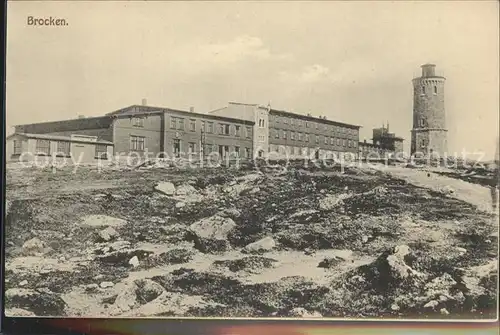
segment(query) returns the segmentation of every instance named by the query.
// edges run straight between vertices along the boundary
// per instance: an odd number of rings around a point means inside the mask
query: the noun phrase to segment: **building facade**
[[[445,77],[435,75],[435,64],[426,64],[421,66],[422,70],[422,76],[412,80],[414,93],[413,114],[413,121],[410,155],[420,154],[425,156],[437,154],[441,157],[445,156],[447,152],[447,135],[445,111],[444,96],[444,91]]]
[[[404,139],[395,135],[394,133],[389,132],[389,123],[387,126],[383,126],[380,128],[374,128],[373,131],[372,142],[362,141],[364,142],[359,142],[359,157],[363,159],[381,159],[398,157],[396,158],[403,158],[404,154],[403,143]]]
[[[100,160],[108,160],[113,154],[113,143],[108,141],[98,139],[97,136],[77,135],[66,136],[45,134],[16,133],[7,137],[6,142],[6,158],[7,162],[35,162],[43,164],[54,160],[61,163],[94,163]]]
[[[302,158],[306,157],[315,158],[355,158],[358,153],[359,131],[360,126],[328,120],[324,117],[314,117],[310,115],[304,115],[273,109],[268,106],[230,102],[227,107],[211,111],[209,114],[229,116],[254,121],[254,157],[291,158]]]
[[[299,158],[307,156],[308,157],[318,159],[332,159],[336,158],[353,159],[357,157],[358,152],[359,130],[359,126],[328,120],[324,117],[315,117],[308,115],[302,115],[285,111],[270,109],[269,116],[269,152],[278,157]]]
[[[233,102],[229,102],[228,106],[215,110],[209,112],[210,115],[215,115],[219,116],[235,118],[248,121],[253,123],[253,134],[252,138],[253,146],[253,157],[264,157],[268,151],[269,145],[269,115],[270,107],[254,104],[248,104]]]
[[[136,154],[150,155],[155,157],[200,159],[217,156],[222,159],[231,158],[242,158],[251,159],[253,150],[253,121],[192,112],[156,107],[135,105],[107,114],[115,119],[113,123],[113,142],[115,146],[115,153],[126,155]]]
[[[105,159],[118,158],[128,159],[132,156],[139,158],[182,158],[198,160],[207,158],[214,159],[222,159],[251,158],[253,152],[254,122],[245,120],[164,108],[141,105],[133,105],[97,118],[82,118],[70,120],[23,125],[16,126],[14,132],[8,145],[12,147],[11,158],[15,159],[14,148],[14,139],[28,136],[31,140],[42,135],[57,140],[57,136],[62,136],[61,141],[76,136],[94,137],[97,142],[110,144],[112,149],[111,156],[109,152]],[[39,145],[35,145],[34,154],[39,155],[47,155],[46,150]],[[20,150],[16,141],[16,150]]]

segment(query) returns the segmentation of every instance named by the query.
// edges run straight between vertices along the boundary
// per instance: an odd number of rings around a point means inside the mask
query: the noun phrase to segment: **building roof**
[[[90,139],[88,140],[81,138],[76,139],[71,137],[72,136],[64,136],[45,134],[20,133],[18,132],[12,134],[7,137],[7,139],[11,138],[15,136],[20,136],[28,138],[38,139],[42,139],[58,141],[67,141],[77,143],[103,144],[109,145],[113,145],[113,143],[108,141],[103,140],[99,140],[95,141]],[[77,135],[80,136],[82,135]]]
[[[404,138],[396,136],[387,136],[381,135],[383,136],[380,136],[376,138],[372,138],[372,140],[387,139],[389,139],[397,141],[404,141]]]
[[[93,117],[73,119],[65,120],[44,122],[38,123],[15,125],[16,132],[35,134],[33,133],[42,133],[57,132],[81,130],[92,129],[108,128],[112,123],[112,117],[108,116],[100,116],[98,117]]]
[[[122,109],[106,114],[107,115],[115,117],[126,116],[138,115],[153,114],[159,114],[167,112],[172,112],[186,115],[186,117],[198,117],[207,119],[211,119],[229,122],[243,124],[254,125],[256,122],[234,118],[209,114],[192,112],[188,111],[172,109],[163,107],[159,107],[139,105],[132,105]]]
[[[238,105],[253,106],[260,106],[257,104],[241,103],[239,102],[228,102],[228,104]]]
[[[319,118],[317,117],[300,114],[290,112],[286,111],[273,109],[271,107],[270,112],[271,113],[301,119],[311,121],[319,122],[321,123],[334,125],[357,129],[361,128],[361,126],[346,123],[335,121]]]

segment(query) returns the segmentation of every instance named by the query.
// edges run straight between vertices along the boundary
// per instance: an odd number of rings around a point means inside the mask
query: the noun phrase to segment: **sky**
[[[6,109],[7,134],[17,124],[96,116],[147,100],[148,105],[187,110],[191,107],[202,113],[226,106],[229,101],[261,104],[302,114],[323,115],[330,119],[362,126],[359,140],[371,140],[371,129],[389,123],[391,132],[405,138],[405,147],[409,151],[413,99],[412,78],[420,76],[422,63],[436,63],[436,74],[446,77],[445,102],[449,152],[484,152],[486,158],[492,157],[498,140],[499,108],[499,6],[498,1],[434,1],[430,2],[350,1],[215,2],[177,1],[138,2],[102,1],[9,1],[7,10]],[[28,16],[64,18],[69,25],[47,27],[27,25]]]

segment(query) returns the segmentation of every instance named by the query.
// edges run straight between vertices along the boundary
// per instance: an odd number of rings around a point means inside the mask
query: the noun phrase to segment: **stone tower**
[[[447,132],[445,118],[444,91],[445,77],[435,75],[435,64],[426,64],[421,66],[422,70],[422,76],[413,79],[414,104],[413,102],[413,123],[411,139],[411,156],[417,153],[420,155],[438,155],[443,158],[447,155]]]

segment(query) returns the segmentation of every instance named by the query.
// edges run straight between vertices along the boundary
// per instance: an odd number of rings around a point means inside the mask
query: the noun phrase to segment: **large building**
[[[394,133],[389,132],[389,124],[385,127],[384,125],[380,128],[374,128],[373,131],[372,142],[362,141],[364,142],[359,142],[359,157],[365,159],[380,159],[396,157],[403,158],[404,151],[403,146],[404,139],[395,135]]]
[[[238,118],[255,122],[254,129],[253,145],[257,157],[287,158],[301,158],[305,157],[318,158],[341,158],[355,158],[358,154],[359,130],[360,126],[329,120],[324,117],[314,117],[310,115],[305,115],[274,109],[268,106],[230,102],[226,107],[209,112],[210,114]]]
[[[414,104],[413,102],[413,125],[411,139],[411,155],[419,154],[425,156],[436,154],[443,158],[447,152],[447,135],[444,100],[444,91],[445,77],[435,75],[435,64],[426,64],[421,66],[422,72],[421,77],[413,79]]]
[[[64,149],[64,154],[70,156],[82,152],[75,149],[84,142],[95,150],[87,148],[84,161],[91,162],[98,158],[125,157],[162,157],[166,158],[177,157],[197,159],[214,157],[213,153],[218,153],[217,157],[223,159],[231,157],[249,158],[253,157],[253,136],[254,122],[234,118],[142,105],[133,105],[99,117],[21,125],[15,126],[15,133],[7,138],[7,156],[9,160],[19,159],[21,152],[28,150],[30,154],[22,157],[51,156]],[[106,151],[107,155],[98,154],[102,149]]]

